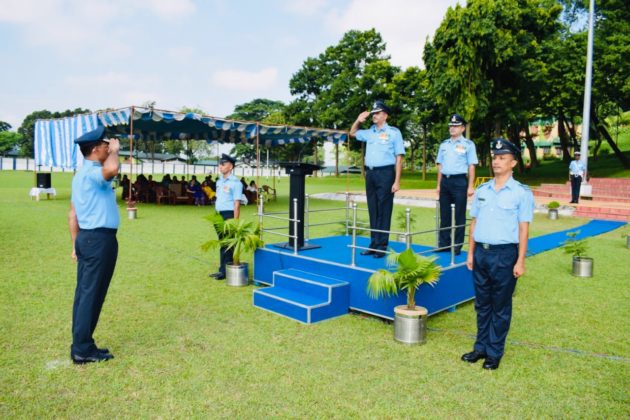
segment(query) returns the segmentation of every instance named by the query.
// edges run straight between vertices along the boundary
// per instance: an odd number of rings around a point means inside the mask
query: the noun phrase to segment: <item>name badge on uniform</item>
[[[464,145],[459,144],[455,147],[455,151],[460,154],[462,154],[466,152],[466,149]]]

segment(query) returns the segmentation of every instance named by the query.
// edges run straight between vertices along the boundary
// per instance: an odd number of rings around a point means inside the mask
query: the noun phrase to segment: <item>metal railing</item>
[[[466,239],[461,243],[455,243],[455,237],[457,228],[469,226],[467,222],[461,225],[456,225],[455,218],[455,205],[451,203],[451,226],[440,229],[440,213],[439,200],[436,200],[435,228],[421,231],[411,231],[411,212],[410,208],[405,208],[405,227],[403,231],[373,229],[358,220],[357,211],[368,211],[368,209],[358,207],[357,203],[350,200],[350,193],[346,192],[346,202],[344,207],[338,207],[310,210],[310,196],[305,194],[304,213],[304,242],[308,243],[310,236],[310,228],[344,223],[346,235],[351,234],[351,242],[348,246],[351,250],[351,266],[356,266],[356,250],[368,250],[382,252],[381,250],[377,250],[357,245],[357,231],[381,233],[403,237],[406,249],[410,249],[413,242],[413,238],[420,235],[435,234],[435,247],[415,253],[420,254],[428,254],[444,248],[450,248],[450,264],[446,269],[455,268],[466,263],[455,264],[456,248],[461,247],[466,244]],[[293,218],[281,216],[288,216],[290,212],[276,212],[264,213],[264,200],[259,200],[258,207],[258,214],[262,239],[263,232],[294,239],[293,253],[297,255],[299,246],[297,234],[299,221],[297,211],[297,199],[293,199]],[[334,212],[337,211],[345,211],[345,219],[314,223],[310,223],[310,213]],[[288,221],[293,223],[293,235],[277,231],[288,229],[288,227],[278,227],[264,228],[264,218]],[[450,245],[446,247],[439,247],[439,233],[446,229],[450,230]],[[465,233],[464,238],[469,236]]]

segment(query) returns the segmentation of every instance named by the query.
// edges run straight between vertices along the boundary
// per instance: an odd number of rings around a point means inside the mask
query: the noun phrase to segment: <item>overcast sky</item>
[[[223,116],[231,113],[236,105],[260,97],[290,101],[288,82],[307,57],[316,56],[328,46],[336,44],[346,30],[376,28],[384,38],[393,64],[403,67],[421,65],[422,49],[427,36],[431,37],[441,21],[448,7],[457,4],[457,0],[88,0],[0,0],[0,55],[3,59],[0,80],[0,119],[18,128],[26,115],[36,110],[61,111],[78,107],[93,109],[116,108],[156,101],[157,109],[177,110],[184,106],[200,108],[210,115]]]

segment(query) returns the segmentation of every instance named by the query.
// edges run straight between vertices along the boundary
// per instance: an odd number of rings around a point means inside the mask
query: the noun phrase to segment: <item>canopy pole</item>
[[[134,106],[131,107],[130,124],[130,155],[129,153],[130,159],[130,167],[129,188],[129,192],[127,202],[128,207],[132,206],[131,205],[132,197],[132,191],[133,169],[133,124],[134,110]]]

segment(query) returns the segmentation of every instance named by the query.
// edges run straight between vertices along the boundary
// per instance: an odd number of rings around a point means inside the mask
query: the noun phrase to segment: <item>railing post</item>
[[[305,194],[305,199],[304,220],[304,239],[305,243],[307,243],[309,239],[309,228],[310,230],[309,223],[309,194]]]
[[[260,192],[259,191],[258,198],[258,216],[260,232],[260,239],[263,240],[263,227],[264,207],[264,201],[261,196]]]
[[[410,227],[410,214],[411,210],[407,207],[405,211],[406,221],[405,219],[406,225],[406,231],[405,235],[406,249],[412,248],[411,247],[411,239],[410,232],[411,234]]]
[[[348,235],[349,227],[349,220],[350,200],[350,196],[349,192],[345,192],[346,197],[346,201],[345,220],[345,233],[346,237]]]
[[[436,225],[436,238],[435,247],[438,248],[439,246],[440,227],[441,222],[440,219],[440,203],[439,199],[437,200],[436,201],[436,213],[435,217]]]
[[[294,235],[293,237],[294,241],[294,254],[297,255],[298,253],[298,246],[299,248],[298,239],[298,207],[297,198],[293,198],[293,205],[294,213],[293,211]]]
[[[356,202],[353,202],[352,205],[353,213],[352,218],[353,216],[352,229],[352,244],[351,253],[352,251],[351,258],[351,266],[356,266],[356,231],[357,225],[356,227],[357,217],[357,206]]]
[[[450,264],[452,265],[454,264],[455,254],[455,233],[456,229],[455,220],[455,204],[451,204],[451,250],[450,248],[451,259]]]

